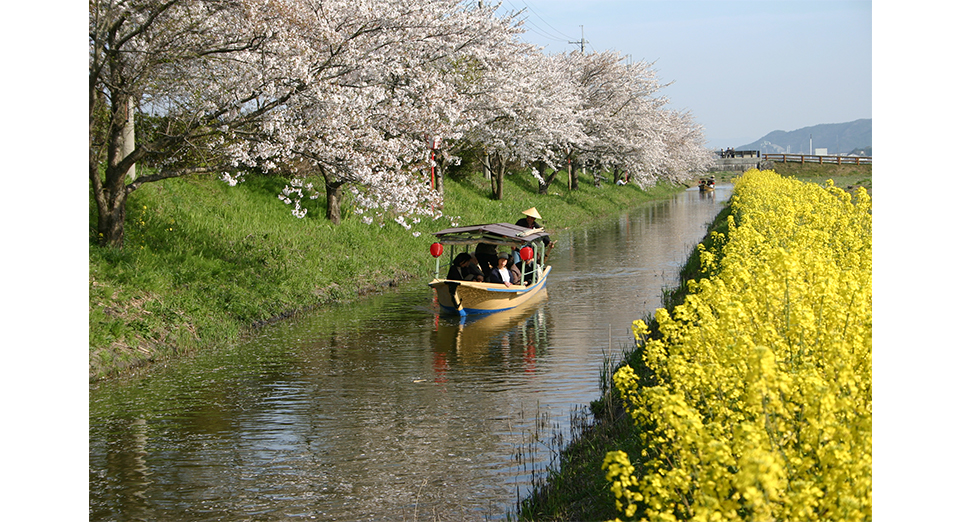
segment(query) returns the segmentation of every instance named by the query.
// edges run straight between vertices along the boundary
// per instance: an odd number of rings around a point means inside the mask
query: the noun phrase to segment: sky
[[[660,92],[670,100],[670,109],[690,112],[703,128],[708,148],[727,148],[748,144],[775,130],[790,131],[819,124],[847,122],[872,116],[872,5],[870,1],[808,0],[694,1],[676,0],[503,0],[501,11],[520,11],[527,31],[521,39],[541,47],[549,54],[579,50],[581,38],[586,52],[613,50],[633,61],[651,62],[662,84],[672,82]]]

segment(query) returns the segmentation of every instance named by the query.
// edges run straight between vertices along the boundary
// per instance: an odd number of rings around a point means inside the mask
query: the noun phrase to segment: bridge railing
[[[729,149],[725,150],[718,150],[714,153],[721,158],[760,158],[761,154],[760,151],[752,150],[738,150]]]
[[[797,162],[802,163],[835,164],[839,165],[843,164],[872,165],[872,157],[847,156],[839,155],[815,155],[793,154],[763,154],[763,159],[776,162]]]

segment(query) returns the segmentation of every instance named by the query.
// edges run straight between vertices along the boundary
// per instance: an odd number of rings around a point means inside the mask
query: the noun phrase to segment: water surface
[[[709,195],[694,189],[577,230],[552,233],[558,244],[549,258],[553,268],[544,296],[520,309],[466,322],[442,316],[425,282],[414,282],[355,303],[331,306],[261,329],[256,337],[240,345],[215,349],[153,369],[147,376],[100,383],[90,389],[90,520],[239,521],[309,520],[503,520],[528,489],[533,473],[549,464],[551,434],[568,432],[569,413],[599,397],[599,373],[605,359],[632,343],[631,322],[659,308],[662,290],[676,286],[678,271],[730,193],[730,185],[722,185]]]

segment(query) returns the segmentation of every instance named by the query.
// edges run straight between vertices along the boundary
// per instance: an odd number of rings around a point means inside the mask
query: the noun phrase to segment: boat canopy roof
[[[532,229],[508,223],[495,223],[445,229],[435,233],[439,243],[446,244],[472,244],[481,242],[495,244],[521,245],[549,235],[541,228]]]

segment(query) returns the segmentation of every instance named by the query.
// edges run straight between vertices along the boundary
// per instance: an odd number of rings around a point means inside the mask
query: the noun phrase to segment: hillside
[[[811,154],[811,139],[813,149],[827,148],[827,154],[845,154],[864,149],[872,149],[872,119],[860,119],[851,122],[831,124],[821,124],[790,131],[777,130],[769,133],[755,142],[740,146],[736,150],[758,150],[762,153],[796,153]]]

